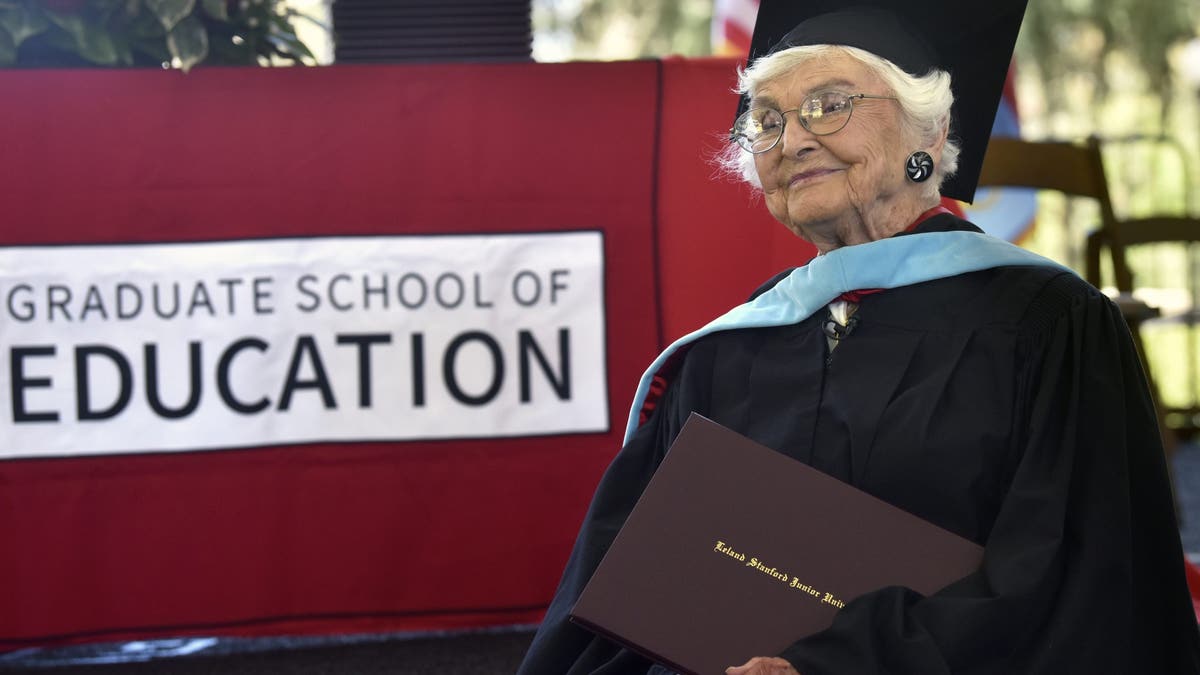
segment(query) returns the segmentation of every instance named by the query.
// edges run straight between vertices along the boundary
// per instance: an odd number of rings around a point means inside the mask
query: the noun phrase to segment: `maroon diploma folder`
[[[683,674],[716,675],[755,656],[773,656],[800,638],[829,627],[837,610],[859,595],[889,585],[907,586],[927,596],[979,568],[983,548],[694,413],[688,420],[570,614],[572,620]]]

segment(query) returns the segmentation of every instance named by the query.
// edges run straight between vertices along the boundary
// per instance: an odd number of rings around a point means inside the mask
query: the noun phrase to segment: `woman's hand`
[[[800,675],[789,662],[782,658],[776,657],[754,657],[743,665],[726,669],[726,675]]]

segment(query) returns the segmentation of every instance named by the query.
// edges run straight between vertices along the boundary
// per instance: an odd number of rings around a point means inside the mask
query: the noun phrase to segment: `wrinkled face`
[[[862,99],[853,101],[853,111],[846,126],[833,134],[817,136],[808,131],[793,112],[786,113],[784,135],[772,150],[754,157],[768,208],[774,217],[800,236],[810,241],[865,221],[869,213],[903,196],[910,196],[916,185],[907,182],[904,171],[904,159],[919,147],[902,126],[903,113],[897,100]],[[832,89],[846,94],[893,95],[869,68],[850,56],[839,54],[814,60],[761,86],[752,100],[751,107],[769,106],[781,111],[794,111],[812,93]]]

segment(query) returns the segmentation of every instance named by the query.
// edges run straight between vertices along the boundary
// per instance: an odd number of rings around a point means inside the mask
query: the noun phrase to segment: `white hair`
[[[750,100],[767,83],[785,75],[813,60],[844,54],[860,61],[879,77],[897,98],[902,110],[905,127],[924,143],[932,145],[949,125],[953,96],[950,86],[950,76],[947,72],[935,69],[922,76],[913,76],[889,61],[864,50],[849,46],[821,44],[793,47],[759,59],[747,69],[740,70],[736,91]],[[715,160],[724,172],[761,189],[753,155],[731,141]],[[934,193],[942,182],[956,171],[961,146],[953,139],[947,137],[939,160],[935,161],[934,179],[927,184]]]

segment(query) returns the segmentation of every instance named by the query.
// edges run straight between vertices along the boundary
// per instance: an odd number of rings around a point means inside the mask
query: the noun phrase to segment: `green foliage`
[[[299,63],[315,63],[311,51],[297,38],[293,21],[301,15],[283,6],[282,0],[0,0],[0,67],[154,66],[179,68],[186,71],[198,64],[264,65],[278,59]]]
[[[535,30],[571,34],[570,59],[612,59],[653,57],[674,54],[690,56],[706,55],[711,52],[709,33],[713,0],[665,0],[654,2],[639,0],[581,0],[577,2],[563,2],[559,0],[534,0],[533,17]]]
[[[1112,87],[1109,75],[1114,55],[1124,56],[1145,77],[1148,88],[1170,96],[1171,68],[1168,58],[1170,47],[1185,42],[1195,35],[1196,22],[1200,20],[1200,3],[1171,0],[1036,0],[1029,3],[1018,44],[1019,66],[1031,65],[1040,70],[1042,84],[1046,93],[1063,91],[1065,84],[1071,77],[1086,74],[1094,84],[1096,100],[1107,97]],[[1063,110],[1066,106],[1061,97],[1047,96],[1052,110]]]
[[[1067,81],[1082,75],[1093,80],[1095,100],[1106,98],[1113,86],[1109,75],[1114,55],[1125,59],[1145,78],[1147,87],[1170,97],[1171,68],[1167,58],[1171,47],[1194,37],[1200,17],[1200,3],[1195,0],[1032,0],[1028,5],[1018,46],[1019,66],[1036,68],[1052,111],[1064,110],[1065,103],[1060,95]],[[570,36],[568,50],[556,58],[638,58],[677,54],[698,56],[710,53],[708,41],[713,0],[663,0],[649,3],[639,0],[534,0],[534,23],[538,31]],[[617,34],[625,39],[610,39]]]

